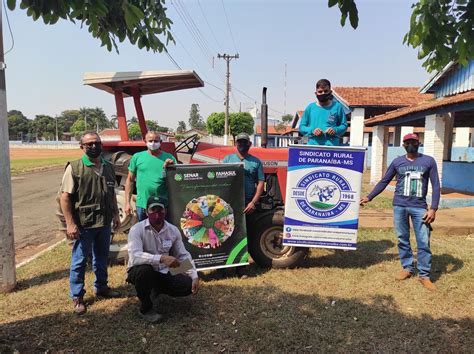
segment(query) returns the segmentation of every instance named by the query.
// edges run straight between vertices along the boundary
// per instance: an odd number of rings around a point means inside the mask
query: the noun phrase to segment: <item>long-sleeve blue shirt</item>
[[[309,138],[308,143],[310,145],[319,145],[336,146],[340,145],[340,137],[344,134],[347,129],[347,119],[342,105],[338,101],[333,100],[330,106],[325,107],[318,105],[315,101],[307,106],[302,116],[299,129],[301,133]],[[333,128],[337,134],[331,136],[323,133],[329,128]],[[314,136],[313,131],[317,128],[322,130],[323,134],[319,136]]]
[[[432,188],[432,193],[431,208],[438,209],[440,197],[440,184],[436,162],[431,156],[420,154],[417,158],[412,161],[408,160],[405,155],[395,158],[381,180],[368,195],[368,199],[371,200],[381,193],[395,176],[397,181],[393,201],[393,205],[407,207],[427,208],[426,198],[428,187],[428,178],[431,182]]]

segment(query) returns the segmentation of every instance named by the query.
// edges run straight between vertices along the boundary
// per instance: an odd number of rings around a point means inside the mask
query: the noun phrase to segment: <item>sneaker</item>
[[[74,307],[74,313],[78,315],[84,314],[87,310],[87,308],[84,302],[83,297],[78,297],[73,299]]]
[[[434,291],[436,290],[436,286],[432,283],[430,279],[425,277],[419,277],[418,279],[419,281],[427,290]]]
[[[99,290],[95,290],[94,292],[96,297],[111,298],[117,298],[121,296],[119,292],[111,289],[112,288],[107,287],[106,289],[98,291]]]
[[[153,309],[151,309],[145,313],[143,313],[140,311],[138,312],[140,317],[146,321],[151,323],[155,323],[159,321],[164,317]]]
[[[401,270],[395,277],[396,280],[400,281],[405,280],[411,277],[412,277],[413,274],[410,272],[406,270]]]

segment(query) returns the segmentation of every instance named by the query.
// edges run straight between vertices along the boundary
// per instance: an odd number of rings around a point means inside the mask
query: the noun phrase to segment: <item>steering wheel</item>
[[[188,137],[184,140],[180,142],[178,146],[175,149],[175,153],[178,153],[193,154],[197,146],[199,138],[197,133]],[[182,150],[187,150],[185,151],[180,151]]]

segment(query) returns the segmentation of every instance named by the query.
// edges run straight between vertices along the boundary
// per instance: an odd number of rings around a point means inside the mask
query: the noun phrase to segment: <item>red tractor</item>
[[[136,222],[136,218],[126,215],[123,211],[125,203],[124,194],[124,186],[128,171],[128,164],[132,154],[146,149],[144,138],[147,131],[143,111],[140,100],[143,95],[205,86],[195,71],[159,71],[142,72],[85,73],[84,83],[106,91],[114,95],[117,109],[117,118],[121,137],[120,141],[103,141],[104,156],[115,166],[119,186],[116,190],[122,224],[121,228],[115,231],[126,232]],[[280,268],[297,266],[306,256],[308,249],[295,247],[283,246],[282,241],[284,218],[284,206],[288,153],[288,148],[266,148],[266,117],[265,88],[264,90],[262,109],[262,147],[253,147],[250,152],[261,160],[264,166],[265,179],[265,190],[255,211],[254,222],[248,228],[248,242],[250,255],[258,265],[265,267],[273,267]],[[191,136],[176,146],[174,142],[163,141],[161,149],[176,156],[178,160],[181,154],[191,154],[190,163],[220,163],[227,154],[235,152],[233,147],[199,142],[196,136]],[[138,141],[129,141],[124,105],[123,97],[133,97],[137,116],[143,140]],[[135,200],[133,196],[131,202],[133,209]]]

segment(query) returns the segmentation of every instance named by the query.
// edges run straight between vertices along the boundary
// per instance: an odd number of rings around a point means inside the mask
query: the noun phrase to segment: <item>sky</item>
[[[167,16],[173,20],[171,30],[177,42],[168,46],[169,53],[182,68],[193,70],[206,82],[205,87],[146,96],[141,99],[146,119],[156,120],[160,125],[175,129],[179,120],[188,121],[191,104],[198,103],[204,120],[210,113],[224,111],[225,62],[217,57],[218,53],[239,54],[239,59],[231,61],[231,111],[249,111],[256,103],[260,108],[262,87],[268,87],[267,96],[270,116],[277,117],[303,109],[314,99],[314,83],[321,78],[328,78],[334,86],[421,86],[430,78],[417,57],[417,50],[403,44],[403,36],[408,31],[412,0],[357,0],[359,15],[359,27],[355,30],[347,23],[345,27],[340,26],[340,13],[337,7],[327,8],[327,0],[166,0]],[[18,8],[13,11],[3,10],[3,25],[4,47],[6,51],[11,48],[12,41],[5,17],[7,11],[14,39],[14,48],[5,56],[8,110],[20,110],[31,120],[38,114],[59,115],[63,110],[85,107],[102,107],[109,117],[116,113],[114,99],[110,94],[82,84],[84,72],[115,71],[175,70],[175,66],[164,53],[153,53],[124,42],[119,44],[119,53],[109,52],[79,24],[63,21],[51,26],[28,17],[25,11]],[[127,117],[136,116],[132,99],[125,99]],[[286,91],[285,86],[285,64],[286,68]]]

